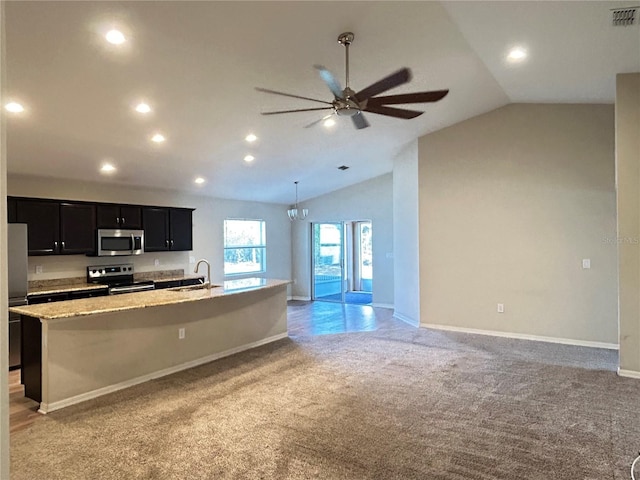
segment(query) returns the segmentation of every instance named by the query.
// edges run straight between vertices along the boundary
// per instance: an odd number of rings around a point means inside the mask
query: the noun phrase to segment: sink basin
[[[177,292],[178,292],[207,289],[208,283],[203,284],[191,285],[187,286],[177,287],[167,289],[167,290]],[[215,288],[220,287],[219,285],[211,285],[211,288]]]

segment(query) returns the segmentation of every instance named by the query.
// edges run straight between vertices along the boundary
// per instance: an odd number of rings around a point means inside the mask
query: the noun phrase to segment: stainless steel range
[[[153,281],[134,281],[134,269],[133,264],[122,264],[118,265],[87,266],[87,283],[94,283],[108,285],[110,295],[121,294],[155,289]]]

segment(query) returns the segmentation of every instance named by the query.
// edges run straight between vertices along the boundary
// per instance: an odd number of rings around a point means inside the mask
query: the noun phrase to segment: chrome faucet
[[[198,270],[201,263],[205,263],[207,266],[207,283],[206,288],[211,289],[211,269],[210,265],[208,261],[204,259],[200,259],[197,263],[195,269],[194,268],[194,273],[198,273]]]

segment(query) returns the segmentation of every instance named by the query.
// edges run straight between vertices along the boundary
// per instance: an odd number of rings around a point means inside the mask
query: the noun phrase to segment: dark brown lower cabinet
[[[21,380],[25,388],[25,397],[41,402],[42,397],[42,335],[41,324],[40,319],[23,315],[21,318]]]

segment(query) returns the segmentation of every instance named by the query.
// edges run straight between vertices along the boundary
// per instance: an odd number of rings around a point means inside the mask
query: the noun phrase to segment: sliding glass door
[[[346,222],[312,223],[312,299],[317,300],[359,304],[372,304],[373,265],[372,246],[372,221],[349,221]]]
[[[312,284],[313,300],[344,302],[345,281],[344,266],[344,225],[340,222],[333,223],[312,223],[312,230],[313,241],[312,250]]]

